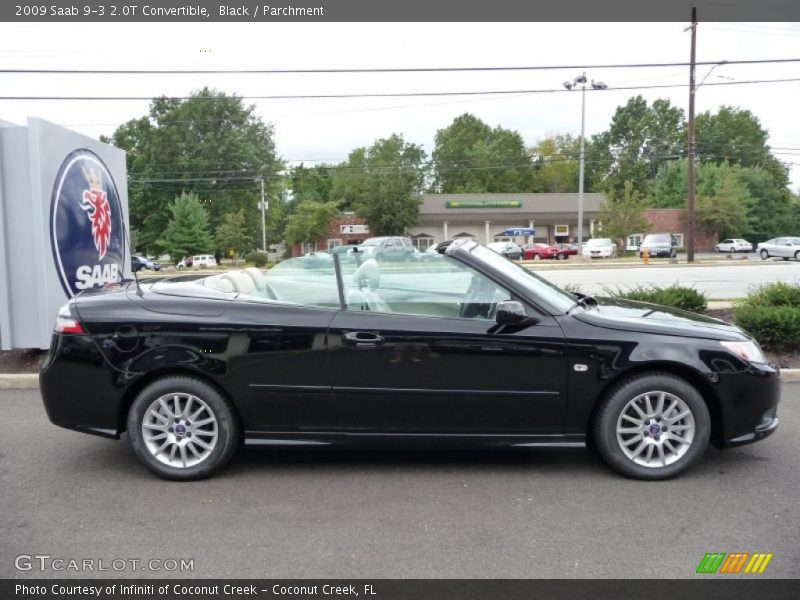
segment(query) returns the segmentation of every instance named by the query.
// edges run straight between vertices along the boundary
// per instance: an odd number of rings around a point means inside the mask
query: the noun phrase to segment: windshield
[[[656,234],[646,236],[644,240],[643,245],[652,244],[664,244],[668,245],[671,244],[671,236],[668,234]]]
[[[587,246],[611,246],[612,244],[611,239],[602,238],[597,239],[591,239],[587,242]]]
[[[372,238],[370,239],[364,240],[361,244],[361,246],[378,246],[381,240],[380,238]]]
[[[509,277],[529,291],[533,297],[542,299],[545,303],[562,312],[566,312],[575,302],[575,296],[559,288],[555,285],[482,245],[477,245],[471,250],[472,254],[491,267]]]

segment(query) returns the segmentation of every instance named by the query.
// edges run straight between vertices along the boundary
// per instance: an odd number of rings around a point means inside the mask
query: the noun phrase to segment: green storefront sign
[[[512,200],[508,201],[488,200],[483,201],[446,201],[445,206],[450,209],[462,209],[485,208],[522,208],[522,201],[518,201]]]

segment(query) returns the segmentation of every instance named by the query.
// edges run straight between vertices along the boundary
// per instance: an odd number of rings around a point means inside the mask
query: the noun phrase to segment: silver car
[[[800,237],[779,237],[758,244],[757,250],[763,260],[773,257],[779,257],[785,260],[794,259],[800,261]]]
[[[745,252],[751,252],[753,248],[752,244],[745,239],[729,238],[718,243],[715,248],[716,252],[720,253],[724,252],[728,253]]]

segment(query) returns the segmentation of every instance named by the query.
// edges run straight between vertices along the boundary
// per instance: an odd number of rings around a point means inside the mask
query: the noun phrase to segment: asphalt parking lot
[[[800,384],[785,384],[779,414],[783,423],[776,434],[761,443],[720,452],[710,448],[701,463],[681,479],[649,484],[620,478],[585,451],[528,453],[248,451],[240,453],[226,471],[210,481],[177,484],[156,479],[139,465],[128,445],[59,429],[48,422],[37,391],[0,391],[4,427],[0,439],[0,577],[93,576],[82,574],[14,570],[14,558],[21,554],[46,554],[67,559],[194,558],[194,577],[346,577],[545,578],[691,577],[706,552],[774,552],[774,557],[763,577],[797,577],[800,573]],[[164,576],[168,573],[119,572],[112,576]]]

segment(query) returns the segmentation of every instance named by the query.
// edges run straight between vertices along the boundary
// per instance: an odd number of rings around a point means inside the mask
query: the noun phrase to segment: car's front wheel
[[[539,253],[533,255],[533,260],[541,260],[542,258],[542,257]]]
[[[127,428],[131,444],[138,457],[150,471],[166,479],[187,481],[209,477],[223,467],[232,457],[239,443],[239,430],[234,409],[218,390],[200,379],[189,376],[172,376],[156,380],[141,391],[134,400],[128,415]]]
[[[762,249],[760,252],[760,257],[761,255],[762,260],[766,260],[769,258],[769,254],[767,250],[766,249]]]
[[[626,476],[646,480],[659,480],[673,477],[685,471],[703,455],[710,437],[710,418],[708,409],[700,393],[684,379],[668,373],[653,373],[634,376],[614,386],[605,397],[594,422],[594,441],[601,455],[611,467]]]

